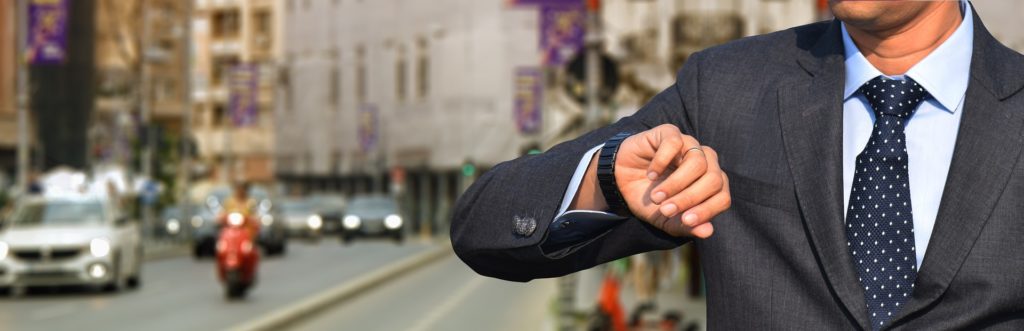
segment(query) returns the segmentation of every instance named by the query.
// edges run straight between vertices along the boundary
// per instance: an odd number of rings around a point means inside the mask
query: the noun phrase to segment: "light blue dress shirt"
[[[933,96],[921,104],[906,126],[910,191],[913,214],[917,263],[919,268],[927,248],[937,215],[954,149],[970,74],[973,45],[973,15],[970,6],[961,1],[963,19],[956,31],[941,45],[901,76],[887,76],[893,79],[905,79],[908,75],[925,88]],[[868,62],[852,40],[843,23],[842,34],[845,51],[845,80],[843,114],[843,169],[844,201],[848,203],[853,180],[856,157],[868,143],[874,122],[874,115],[866,98],[856,92],[865,82],[883,74]],[[586,220],[590,218],[606,220],[611,214],[599,211],[567,210],[575,195],[590,162],[601,145],[585,153],[572,177],[553,225],[567,221]]]
[[[963,105],[968,85],[973,46],[973,18],[970,7],[962,4],[963,20],[955,32],[941,45],[907,71],[905,75],[890,78],[903,79],[907,76],[911,77],[928,91],[932,97],[922,103],[906,125],[909,181],[914,228],[917,263],[920,269],[934,226],[952,158],[963,111]],[[843,169],[844,201],[848,203],[852,187],[856,157],[862,152],[870,137],[875,117],[866,98],[856,91],[866,82],[883,74],[868,62],[852,40],[844,23],[842,32],[845,51],[845,80],[843,116]]]

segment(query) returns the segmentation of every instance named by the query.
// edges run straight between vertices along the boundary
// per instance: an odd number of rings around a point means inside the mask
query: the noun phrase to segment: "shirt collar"
[[[910,69],[905,75],[911,77],[928,91],[944,109],[952,113],[957,110],[966,93],[969,77],[973,46],[973,18],[972,7],[961,1],[963,19],[960,25],[946,41]],[[867,61],[850,37],[844,22],[841,26],[845,53],[845,71],[846,75],[844,95],[844,100],[849,99],[866,82],[883,74]],[[902,79],[903,75],[889,78]]]

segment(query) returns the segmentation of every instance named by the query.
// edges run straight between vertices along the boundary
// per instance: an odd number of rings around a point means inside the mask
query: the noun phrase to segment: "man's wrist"
[[[616,161],[620,147],[627,138],[634,134],[631,132],[621,132],[608,140],[601,149],[597,162],[597,181],[609,211],[620,216],[627,216],[631,214],[627,204],[620,192],[615,173],[616,167]]]
[[[597,149],[590,157],[587,168],[578,188],[577,192],[570,205],[569,210],[607,210],[608,206],[604,199],[603,193],[599,185],[597,178],[597,169],[598,155],[601,149]]]

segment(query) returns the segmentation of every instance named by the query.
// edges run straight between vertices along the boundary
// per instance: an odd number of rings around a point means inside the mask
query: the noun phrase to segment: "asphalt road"
[[[222,286],[215,278],[213,260],[195,261],[189,257],[178,257],[149,262],[143,268],[142,288],[114,294],[100,293],[82,289],[64,289],[57,291],[32,291],[24,298],[0,298],[0,330],[222,330],[295,302],[346,281],[424,250],[428,245],[410,241],[400,246],[388,241],[374,242],[358,242],[350,246],[342,246],[335,240],[326,239],[317,244],[310,244],[297,241],[290,242],[287,255],[281,258],[262,259],[259,283],[244,301],[228,301],[224,299]]]
[[[451,331],[475,331],[480,330],[497,331],[552,330],[551,300],[555,298],[556,284],[554,280],[540,280],[525,284],[507,282],[478,276],[452,255],[418,270],[363,295],[325,310],[301,323],[294,325],[292,329],[306,331],[329,330],[393,331],[397,330],[416,331],[438,330]]]

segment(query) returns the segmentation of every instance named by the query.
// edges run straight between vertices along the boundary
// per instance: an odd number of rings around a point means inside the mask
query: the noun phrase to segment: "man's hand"
[[[681,133],[677,127],[666,124],[634,135],[624,140],[617,153],[615,168],[616,183],[631,212],[640,219],[649,223],[673,236],[691,236],[708,239],[713,233],[712,218],[728,209],[731,203],[727,176],[719,166],[716,152],[710,148],[701,146],[694,138]],[[595,157],[573,204],[573,209],[603,209],[607,207],[596,179],[596,168],[597,158]]]

